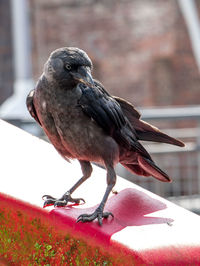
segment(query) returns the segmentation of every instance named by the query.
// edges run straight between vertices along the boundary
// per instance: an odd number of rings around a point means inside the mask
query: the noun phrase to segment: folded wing
[[[26,102],[27,108],[30,114],[36,121],[40,126],[42,126],[39,120],[34,104],[33,99],[35,90],[31,90],[27,97]]]
[[[135,130],[137,134],[139,140],[149,141],[166,143],[179,146],[181,147],[185,146],[183,142],[174,138],[173,138],[166,134],[162,132],[157,128],[146,122],[140,119],[140,113],[136,110],[132,104],[118,97],[114,97],[114,98],[120,105],[124,114],[128,119]]]

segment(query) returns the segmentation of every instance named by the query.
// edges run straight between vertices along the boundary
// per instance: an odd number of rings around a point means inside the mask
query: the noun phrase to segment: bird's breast
[[[98,126],[95,121],[83,113],[81,107],[76,106],[72,106],[68,109],[65,109],[65,111],[54,114],[55,124],[63,144],[70,153],[77,159],[101,162],[104,160],[105,156],[112,157],[117,157],[113,160],[118,161],[118,146],[114,139],[106,134],[103,129]]]
[[[40,99],[38,99],[38,104],[40,102],[40,106],[37,106],[40,113],[40,117],[42,121],[42,124],[49,139],[54,140],[54,135],[56,134],[60,137],[56,139],[56,143],[52,142],[52,143],[58,150],[59,143],[58,145],[59,140],[62,145],[72,156],[72,158],[76,158],[80,160],[87,160],[91,161],[102,162],[105,156],[112,157],[117,157],[113,160],[118,161],[118,146],[114,139],[106,134],[102,128],[98,126],[96,122],[84,113],[82,109],[78,103],[80,96],[78,93],[72,94],[71,92],[67,94],[47,95],[40,95]]]

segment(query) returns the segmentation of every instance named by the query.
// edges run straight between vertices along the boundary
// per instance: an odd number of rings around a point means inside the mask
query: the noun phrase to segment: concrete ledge
[[[65,224],[89,238],[101,242],[103,246],[107,244],[111,245],[118,244],[123,246],[138,257],[146,265],[196,265],[200,264],[200,244],[199,231],[200,217],[161,198],[119,177],[115,188],[119,193],[110,197],[106,205],[105,209],[113,212],[115,219],[104,220],[102,228],[96,222],[83,224],[81,223],[75,224],[77,216],[82,213],[92,211],[100,201],[106,188],[106,174],[104,170],[94,166],[94,170],[91,178],[84,183],[73,195],[78,197],[82,197],[86,200],[86,204],[78,206],[52,209],[54,208],[45,209],[52,218]],[[58,197],[68,190],[81,176],[80,168],[78,162],[68,163],[60,157],[51,145],[3,121],[0,121],[0,130],[1,134],[0,143],[1,179],[1,188],[0,192],[4,193],[23,201],[40,207],[44,204],[41,199],[42,195],[49,194]]]

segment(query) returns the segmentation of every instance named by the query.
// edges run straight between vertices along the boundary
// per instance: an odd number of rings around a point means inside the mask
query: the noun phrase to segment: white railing
[[[119,165],[117,167],[117,173],[123,177],[133,182],[138,184],[151,191],[164,197],[175,196],[200,194],[200,106],[191,106],[189,107],[147,108],[140,109],[142,119],[159,127],[165,123],[169,126],[169,122],[173,122],[174,127],[181,122],[194,121],[193,125],[187,128],[171,128],[162,130],[171,136],[183,140],[186,145],[184,148],[166,144],[143,142],[143,143],[154,159],[157,164],[172,177],[173,181],[171,184],[164,184],[152,178],[145,178],[134,176]],[[43,133],[40,128],[36,126],[35,122],[20,120],[8,120],[12,123],[37,136],[41,137]]]

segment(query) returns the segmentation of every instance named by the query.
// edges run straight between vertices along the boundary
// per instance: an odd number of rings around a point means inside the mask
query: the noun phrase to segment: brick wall
[[[142,0],[111,0],[107,1],[89,0],[82,1],[74,0],[32,0],[33,45],[34,77],[37,78],[42,71],[42,67],[50,52],[56,48],[64,46],[76,46],[85,49],[94,62],[94,76],[102,81],[102,82],[110,92],[116,95],[122,96],[141,106],[162,105],[193,104],[200,104],[200,78],[192,52],[186,28],[176,0]]]

